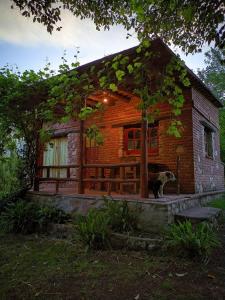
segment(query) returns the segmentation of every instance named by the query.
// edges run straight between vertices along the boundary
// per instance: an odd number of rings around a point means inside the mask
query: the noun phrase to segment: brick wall
[[[193,121],[193,132],[194,154],[195,185],[195,191],[199,192],[217,190],[224,188],[224,171],[220,159],[219,129],[219,112],[217,108],[199,92],[195,89],[192,89],[193,109],[192,115]],[[204,146],[204,121],[212,125],[214,129],[213,136],[213,158],[207,158],[205,153]]]

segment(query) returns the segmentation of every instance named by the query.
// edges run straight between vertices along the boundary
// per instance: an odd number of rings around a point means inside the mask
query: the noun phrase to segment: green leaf
[[[143,64],[139,62],[135,62],[134,65],[135,68],[140,68],[142,65]]]
[[[193,11],[191,6],[188,7],[183,9],[181,13],[183,16],[185,20],[185,21],[190,22],[192,20],[193,16]]]
[[[100,87],[104,87],[106,83],[107,77],[106,76],[102,76],[99,80]]]
[[[143,47],[148,48],[150,45],[150,41],[147,39],[145,39],[142,43]]]
[[[140,46],[136,49],[136,53],[138,53],[138,54],[142,51],[142,47]]]
[[[127,64],[129,60],[129,57],[128,56],[124,56],[120,61],[120,64],[123,65]]]
[[[118,89],[115,83],[110,83],[109,88],[110,89],[114,92],[118,90]]]
[[[117,80],[120,81],[122,80],[125,74],[125,72],[121,70],[117,70],[116,73]]]
[[[127,67],[129,74],[131,74],[132,73],[134,69],[132,65],[130,63]]]
[[[118,70],[119,64],[118,60],[117,62],[116,60],[112,65],[112,67],[115,71]]]

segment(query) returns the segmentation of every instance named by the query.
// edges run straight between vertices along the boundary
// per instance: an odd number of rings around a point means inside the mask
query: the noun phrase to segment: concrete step
[[[210,207],[196,207],[188,209],[187,209],[180,212],[175,215],[175,221],[182,221],[189,220],[193,223],[198,223],[203,221],[207,221],[216,225],[220,220],[221,217],[222,219],[223,212],[221,209]]]

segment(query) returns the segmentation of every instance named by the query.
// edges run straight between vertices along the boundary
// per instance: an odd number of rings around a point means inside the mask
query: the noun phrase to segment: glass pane
[[[212,157],[213,155],[212,137],[212,133],[209,129],[205,128],[205,151],[208,156]]]
[[[51,140],[51,141],[45,144],[45,148],[43,160],[43,164],[47,166],[48,165],[53,165],[54,157],[55,145],[54,140]]]
[[[150,128],[149,131],[149,139],[148,144],[149,142],[149,148],[157,148],[158,146],[158,129],[156,128]]]
[[[157,137],[154,137],[153,139],[152,137],[149,144],[150,148],[157,148],[158,144],[158,142]]]
[[[128,133],[128,139],[133,139],[134,138],[133,134],[133,130],[129,130]]]
[[[136,140],[135,143],[135,149],[139,149],[138,150],[142,147],[141,146],[140,140]]]
[[[134,148],[134,141],[132,140],[128,140],[128,150],[133,150]]]
[[[150,139],[152,137],[156,137],[157,135],[157,128],[152,128],[150,131]]]
[[[63,139],[59,139],[59,165],[67,165],[68,157],[68,143],[67,138],[61,138]]]
[[[138,128],[135,132],[135,137],[136,139],[140,139],[141,132]]]

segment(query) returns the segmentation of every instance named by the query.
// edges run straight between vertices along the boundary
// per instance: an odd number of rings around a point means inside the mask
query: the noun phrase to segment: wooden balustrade
[[[134,167],[136,168],[140,166],[140,162],[130,162],[128,163],[106,164],[83,164],[81,169],[95,169],[95,178],[91,177],[85,178],[83,174],[82,178],[82,186],[84,182],[90,182],[103,184],[106,183],[108,184],[107,192],[111,195],[111,189],[112,183],[118,183],[120,188],[119,189],[121,193],[123,188],[122,185],[124,183],[133,183],[135,184],[140,182],[140,178],[126,178],[126,174],[125,169],[127,167]],[[46,170],[46,177],[40,176],[35,178],[35,190],[38,191],[39,189],[39,184],[42,182],[54,182],[56,185],[56,194],[59,189],[59,183],[62,182],[72,181],[80,183],[80,176],[71,177],[71,169],[80,169],[80,165],[62,165],[58,166],[38,166],[39,175],[41,172],[43,175],[43,170]],[[51,170],[61,170],[66,169],[66,178],[54,177],[50,177]],[[119,178],[115,178],[112,171],[116,169],[119,168]],[[110,172],[110,177],[104,177],[104,170],[109,168]],[[98,176],[100,172],[100,176]]]

